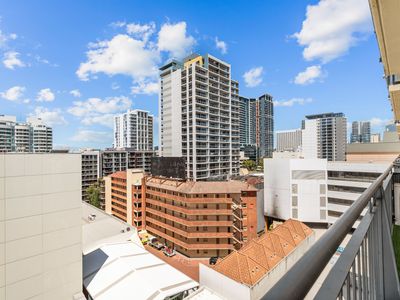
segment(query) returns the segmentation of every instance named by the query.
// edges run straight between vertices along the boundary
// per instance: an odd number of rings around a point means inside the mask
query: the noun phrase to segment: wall
[[[290,184],[289,177],[290,179],[290,170],[289,166],[290,160],[278,159],[264,159],[264,212],[265,215],[274,217],[286,220],[290,218],[290,192],[289,188]]]
[[[16,300],[21,299],[72,299],[73,295],[80,293],[82,288],[81,199],[81,154],[7,154],[0,157],[0,299]]]
[[[327,222],[327,199],[325,199],[325,205],[321,207],[320,202],[320,197],[327,197],[327,161],[323,159],[267,159],[264,163],[265,174],[264,183],[265,194],[264,198],[265,208],[265,215],[285,220],[292,218],[297,219],[303,222],[319,222],[323,223]],[[292,171],[304,171],[305,174],[308,171],[320,171],[324,172],[324,178],[318,179],[305,177],[304,179],[296,179],[292,177]],[[297,185],[297,193],[293,191],[293,185]],[[293,201],[293,197],[297,197],[297,207]],[[322,184],[325,188],[325,191],[320,189]],[[326,213],[324,215],[321,210]]]
[[[103,177],[105,186],[105,212],[109,214],[112,214],[111,195],[111,177],[109,176],[105,176],[107,177]]]

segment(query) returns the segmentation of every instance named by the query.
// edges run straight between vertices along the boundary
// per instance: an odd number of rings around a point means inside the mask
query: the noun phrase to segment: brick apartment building
[[[134,226],[140,230],[144,228],[142,218],[142,209],[143,205],[142,190],[142,181],[144,177],[142,170],[138,169],[132,169],[134,170],[119,171],[112,174],[110,176],[104,177],[105,181],[106,212],[113,215]]]
[[[227,256],[233,249],[240,249],[246,241],[257,237],[257,190],[253,186],[241,181],[211,182],[198,182],[170,179],[158,177],[144,177],[142,173],[129,170],[125,172],[118,172],[111,175],[106,180],[106,211],[141,229],[145,229],[151,234],[157,237],[168,246],[173,248],[189,257]]]

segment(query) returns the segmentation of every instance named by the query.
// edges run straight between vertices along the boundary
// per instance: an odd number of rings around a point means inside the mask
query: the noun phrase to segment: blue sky
[[[41,117],[54,127],[54,146],[87,147],[109,147],[112,143],[112,115],[128,108],[146,109],[158,117],[157,67],[173,56],[179,58],[192,52],[210,53],[232,64],[232,78],[239,80],[241,96],[255,97],[265,93],[273,95],[275,102],[275,130],[298,128],[305,114],[328,112],[344,112],[350,122],[356,120],[372,120],[373,130],[379,132],[392,117],[377,46],[373,31],[367,0],[326,0],[318,1],[282,0],[260,1],[88,1],[20,1],[2,0],[0,6],[0,114],[16,115],[20,121],[31,115]]]

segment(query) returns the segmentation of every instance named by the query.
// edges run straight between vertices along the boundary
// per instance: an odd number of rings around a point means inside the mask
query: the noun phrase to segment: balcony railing
[[[318,299],[400,299],[400,288],[391,236],[393,224],[393,202],[394,198],[393,187],[393,172],[391,166],[365,190],[359,198],[298,261],[261,299],[303,299],[304,297]],[[350,239],[339,257],[325,278],[318,278],[329,263],[347,234],[351,233],[353,225],[357,220],[365,208],[369,208],[357,228],[352,234]]]

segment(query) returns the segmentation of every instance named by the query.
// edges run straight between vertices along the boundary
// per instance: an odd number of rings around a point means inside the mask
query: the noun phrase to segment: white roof
[[[136,228],[121,220],[104,212],[104,211],[97,208],[85,202],[82,202],[82,251],[84,255],[95,250],[108,243],[125,242],[131,240],[138,244],[142,245],[138,236]],[[89,215],[94,215],[96,216],[93,221],[89,220]]]
[[[88,280],[86,288],[94,300],[121,299],[151,299],[158,300],[197,287],[198,283],[166,263],[140,246],[133,242],[125,242],[123,243],[109,244],[101,247],[100,249],[107,257],[92,279]]]
[[[156,300],[198,287],[198,283],[149,252],[143,246],[137,232],[136,228],[86,203],[82,203],[83,247],[83,279],[85,287],[94,300],[101,300],[116,299],[120,300],[129,299],[139,300],[143,299]],[[93,221],[88,219],[91,214],[97,215]]]
[[[186,296],[185,300],[225,300],[227,299],[217,294],[212,290],[206,287],[207,286],[203,286],[198,289],[198,290],[187,297]]]

